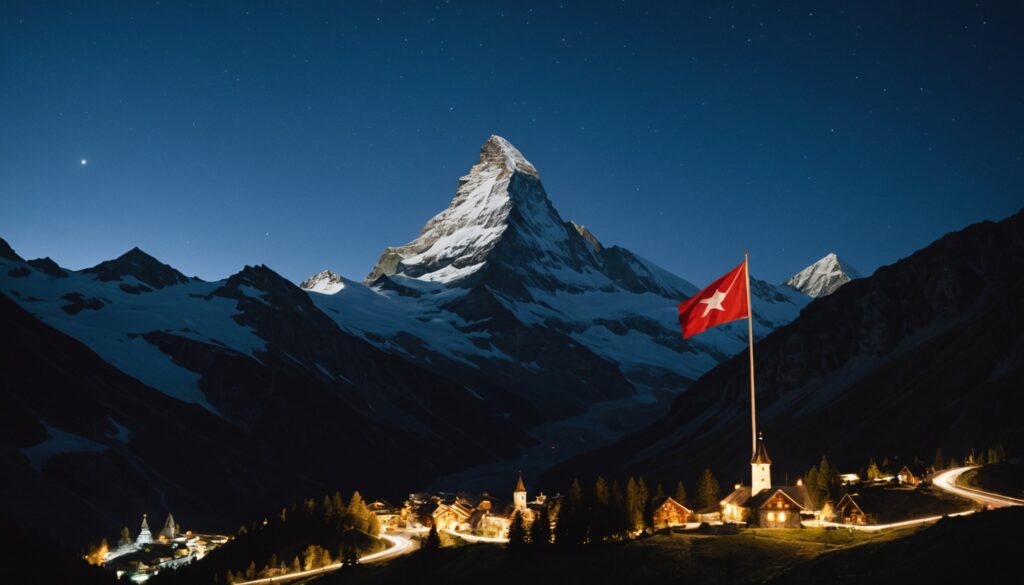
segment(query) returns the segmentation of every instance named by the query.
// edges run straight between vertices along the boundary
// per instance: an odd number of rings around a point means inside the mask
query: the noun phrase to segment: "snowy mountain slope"
[[[88,346],[106,362],[153,389],[182,402],[195,404],[223,419],[224,423],[262,436],[271,454],[290,458],[316,478],[323,477],[342,485],[334,471],[326,475],[316,472],[318,445],[345,444],[370,469],[378,456],[395,463],[423,483],[440,472],[509,456],[534,441],[524,431],[537,419],[532,406],[510,396],[491,402],[472,399],[464,386],[436,372],[430,372],[342,330],[312,303],[311,296],[264,266],[248,267],[222,281],[208,282],[176,276],[178,272],[136,249],[97,268],[78,271],[60,269],[61,277],[21,260],[5,243],[0,248],[0,291],[42,322]],[[429,448],[429,453],[412,455],[410,443]],[[331,287],[343,285],[338,277]]]
[[[580,344],[600,359],[615,364],[634,387],[651,385],[652,378],[664,380],[657,385],[676,391],[714,365],[743,348],[746,330],[739,326],[724,328],[687,343],[680,338],[675,304],[697,292],[696,286],[619,246],[606,247],[585,227],[563,220],[548,199],[535,166],[504,138],[493,136],[482,147],[478,161],[460,181],[453,199],[446,209],[428,221],[418,237],[404,246],[388,248],[364,281],[390,302],[374,299],[383,312],[416,320],[400,330],[421,338],[424,344],[456,360],[473,362],[482,350],[494,355],[515,356],[514,348],[502,346],[499,330],[480,322],[467,331],[467,321],[492,318],[474,307],[485,302],[509,312],[517,326],[549,328],[564,334],[566,342]],[[759,337],[794,318],[808,300],[801,293],[756,281],[754,303]],[[332,300],[316,299],[344,329],[376,335],[381,347],[396,334],[395,321],[384,331],[357,308],[346,306],[344,295]],[[474,343],[466,345],[465,334],[472,334]],[[362,290],[359,299],[369,296]]]
[[[794,275],[783,284],[799,291],[813,298],[827,296],[851,280],[862,277],[855,269],[840,260],[835,253],[831,252],[824,257]]]

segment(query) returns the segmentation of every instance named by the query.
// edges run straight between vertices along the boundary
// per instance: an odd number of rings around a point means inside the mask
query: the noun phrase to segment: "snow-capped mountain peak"
[[[299,287],[307,291],[330,295],[336,294],[345,288],[344,280],[338,275],[330,270],[324,270],[303,281]]]
[[[855,269],[840,260],[835,252],[830,252],[826,256],[789,278],[784,284],[815,298],[829,295],[846,283],[861,276]]]
[[[447,208],[427,222],[417,238],[404,246],[387,248],[364,282],[371,285],[382,276],[395,274],[430,282],[450,283],[462,280],[481,270],[490,254],[512,223],[517,224],[517,231],[537,244],[546,246],[566,239],[566,228],[547,198],[535,167],[508,141],[498,136],[491,136],[481,148],[478,162],[459,181],[456,193]]]
[[[504,138],[493,134],[481,148],[481,163],[486,162],[504,165],[506,169],[513,172],[517,171],[539,177],[538,171],[522,154],[517,148]]]

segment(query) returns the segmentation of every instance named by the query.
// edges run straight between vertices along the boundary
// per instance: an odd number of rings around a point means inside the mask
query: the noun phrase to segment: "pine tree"
[[[608,485],[602,477],[598,477],[595,482],[591,498],[591,539],[598,542],[603,540],[609,536],[611,532],[609,503],[610,501],[610,495]]]
[[[256,575],[256,569],[255,562],[251,561],[244,574],[245,579],[250,580],[254,579]]]
[[[422,549],[428,553],[432,553],[439,550],[441,547],[441,542],[436,525],[432,525],[427,538],[422,545]]]
[[[816,466],[812,465],[806,475],[805,485],[809,496],[815,509],[819,509],[823,506],[824,502],[819,501],[820,483],[820,477],[819,472]]]
[[[828,461],[827,457],[823,456],[818,466],[819,482],[817,488],[817,492],[818,496],[817,501],[819,507],[832,498],[833,485],[834,481],[834,474]]]
[[[584,515],[582,489],[578,480],[574,480],[567,495],[562,502],[556,522],[555,531],[555,542],[560,545],[573,545],[585,543],[586,535],[586,519]]]
[[[636,529],[641,532],[645,531],[648,524],[651,513],[650,504],[650,495],[644,478],[640,477],[637,483],[637,493],[638,497],[637,508],[637,515],[640,521]]]
[[[521,550],[527,543],[527,535],[524,524],[523,518],[520,512],[516,511],[513,515],[507,536],[508,540],[508,550],[513,552]]]
[[[685,506],[687,494],[686,493],[685,487],[682,481],[678,481],[676,486],[674,495],[673,499],[681,505]]]
[[[868,465],[866,473],[867,479],[873,481],[879,479],[883,476],[882,471],[875,462],[873,458],[869,460]]]
[[[298,556],[294,556],[291,566],[291,572],[299,572],[302,570],[300,561]]]
[[[891,465],[888,457],[884,457],[881,465],[879,468],[882,474],[878,477],[881,477],[893,475]]]
[[[698,485],[698,497],[701,510],[710,510],[719,507],[719,501],[720,487],[710,468],[706,468],[700,478]]]
[[[610,535],[617,537],[623,537],[629,529],[629,521],[624,494],[617,481],[614,481],[610,490],[609,505],[609,509]]]
[[[933,471],[938,471],[944,468],[946,462],[942,453],[941,448],[936,450],[936,452],[933,461]]]
[[[625,509],[627,520],[627,531],[632,532],[639,531],[642,527],[642,514],[638,511],[641,509],[639,487],[635,479],[631,476],[627,481],[625,493]]]
[[[551,530],[551,518],[548,506],[543,506],[539,514],[535,519],[531,527],[530,534],[530,543],[538,547],[544,547],[551,544],[552,531]]]
[[[119,542],[119,546],[125,546],[131,544],[132,541],[130,532],[128,527],[125,526],[121,529]]]
[[[376,514],[372,513],[369,513],[368,518],[368,525],[367,532],[373,536],[378,536],[381,530],[379,520]]]

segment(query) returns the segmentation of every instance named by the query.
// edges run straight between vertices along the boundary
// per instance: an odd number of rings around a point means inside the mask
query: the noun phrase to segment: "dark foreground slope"
[[[1024,212],[997,223],[983,222],[947,235],[926,248],[810,304],[793,323],[778,329],[755,346],[759,428],[765,432],[778,480],[784,471],[800,472],[825,453],[844,467],[858,468],[870,456],[930,456],[939,448],[949,452],[1001,443],[1015,453],[1023,445],[1024,429],[1019,423],[1024,397],[1019,390],[1024,383]],[[728,480],[747,476],[750,441],[747,355],[739,355],[706,374],[674,402],[670,415],[609,447],[571,461],[548,476],[553,484],[578,475],[639,473],[669,480],[693,477],[708,464]]]
[[[691,533],[664,534],[625,543],[612,543],[569,552],[553,547],[545,553],[510,554],[503,546],[473,545],[440,549],[434,556],[422,551],[376,566],[345,570],[316,582],[325,585],[382,585],[414,582],[423,583],[517,585],[525,583],[658,584],[823,583],[980,583],[1009,582],[999,575],[1011,575],[1015,565],[1016,530],[1024,518],[1024,509],[1005,509],[961,518],[945,519],[930,527],[875,533],[813,529],[791,530],[746,530],[734,535],[706,535]]]
[[[791,570],[772,582],[781,585],[795,585],[821,583],[826,575],[828,583],[847,584],[914,583],[1007,583],[1019,581],[1016,577],[1019,552],[1019,530],[1024,518],[1024,509],[1019,507],[980,513],[969,517],[945,518],[932,527],[904,538],[842,550],[820,556]]]

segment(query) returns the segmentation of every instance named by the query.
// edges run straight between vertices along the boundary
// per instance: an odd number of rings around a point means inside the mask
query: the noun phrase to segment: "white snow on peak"
[[[860,274],[854,269],[841,261],[833,251],[824,257],[791,277],[784,284],[800,291],[811,297],[816,298],[829,295],[852,279],[860,278]]]
[[[481,149],[479,160],[459,182],[456,194],[447,208],[427,222],[417,238],[404,246],[388,248],[365,282],[370,283],[383,274],[398,273],[432,282],[451,283],[477,271],[508,227],[508,219],[513,206],[510,184],[516,173],[538,178],[537,169],[510,143],[500,136],[491,136]],[[531,221],[540,216],[531,227],[541,237],[551,237],[552,233],[564,235],[564,228],[555,224],[557,219],[545,218],[550,214],[542,190],[518,197],[515,203]]]
[[[330,295],[336,294],[345,288],[345,282],[340,276],[330,270],[324,270],[307,279],[300,284],[300,288],[307,291]]]
[[[504,138],[496,135],[492,135],[485,144],[481,152],[482,158],[486,157],[492,160],[500,162],[510,171],[519,171],[539,178],[539,174],[535,167],[527,160],[517,148]]]

